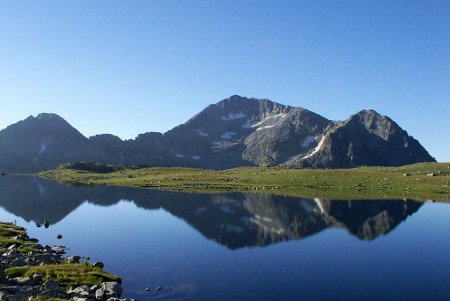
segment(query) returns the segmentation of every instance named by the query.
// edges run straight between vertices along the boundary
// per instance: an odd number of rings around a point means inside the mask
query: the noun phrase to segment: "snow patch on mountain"
[[[323,136],[322,137],[320,141],[313,151],[314,152],[312,152],[301,159],[305,159],[310,157],[317,153],[321,148],[323,146],[325,139],[325,135]]]
[[[242,126],[243,128],[248,129],[252,128],[254,120],[248,119],[244,125]]]
[[[303,148],[307,148],[308,147],[314,142],[315,142],[316,137],[314,136],[310,136],[306,137],[304,141],[303,141],[301,145]]]
[[[222,205],[219,207],[221,211],[227,214],[231,214],[235,212],[234,211],[229,205]]]
[[[258,127],[264,123],[269,122],[267,121],[271,121],[275,122],[279,120],[273,120],[274,119],[281,119],[287,116],[287,114],[283,113],[279,113],[281,114],[272,115],[268,116],[262,120],[252,125],[252,127]]]
[[[241,119],[246,117],[246,114],[242,112],[238,112],[240,113],[231,113],[225,116],[221,116],[221,119],[225,121],[229,121],[234,120]]]
[[[38,156],[39,155],[40,155],[46,151],[47,149],[47,144],[44,142],[43,141],[40,145],[40,148]]]
[[[207,211],[208,210],[204,207],[200,207],[200,208],[196,210],[195,214],[198,215],[200,215],[202,213]]]
[[[300,203],[303,208],[304,208],[306,212],[310,213],[314,212],[314,206],[308,201],[304,200],[303,199]]]
[[[219,227],[222,230],[224,230],[229,233],[235,233],[239,234],[244,232],[244,229],[241,227],[229,224],[220,224]]]
[[[259,127],[256,129],[257,131],[265,129],[272,128],[275,126],[273,125],[268,125],[266,126]]]
[[[38,184],[38,188],[40,196],[41,196],[45,195],[46,191],[46,189],[40,184]]]
[[[314,198],[314,201],[317,206],[319,212],[323,214],[327,212],[326,211],[322,202],[319,198]]]
[[[220,136],[222,139],[232,139],[232,135],[233,136],[237,134],[234,132],[226,132]]]
[[[182,154],[178,153],[176,155],[177,158],[183,158],[190,157],[192,159],[197,161],[201,159],[201,156],[195,155],[191,156],[191,155]]]
[[[197,129],[196,131],[198,135],[205,137],[208,137],[209,135],[209,134],[205,132],[200,129]]]

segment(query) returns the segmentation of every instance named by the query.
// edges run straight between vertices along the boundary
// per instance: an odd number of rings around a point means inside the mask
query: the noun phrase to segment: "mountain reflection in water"
[[[247,247],[264,246],[283,241],[298,240],[315,234],[330,227],[337,227],[345,229],[351,234],[362,240],[372,240],[391,231],[400,223],[415,212],[422,206],[421,202],[398,200],[368,201],[335,201],[315,199],[314,200],[291,197],[245,193],[199,194],[107,186],[70,186],[34,177],[20,177],[9,176],[0,178],[0,206],[9,212],[26,220],[42,223],[46,219],[52,225],[62,220],[84,202],[102,206],[112,206],[123,200],[133,202],[137,207],[150,210],[161,208],[185,221],[207,238],[215,241],[231,249]]]

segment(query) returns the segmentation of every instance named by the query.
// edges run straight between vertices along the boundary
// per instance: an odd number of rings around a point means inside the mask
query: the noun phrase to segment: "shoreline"
[[[99,172],[95,170],[75,169],[68,167],[61,167],[57,169],[38,173],[38,176],[64,183],[79,185],[106,185],[202,193],[245,192],[266,193],[299,197],[333,199],[360,200],[391,199],[412,199],[422,201],[430,200],[450,202],[450,163],[421,163],[397,167],[363,167],[348,169],[294,169],[274,167],[242,167],[221,171],[186,168],[161,168],[157,167],[137,169],[118,168],[107,172]]]
[[[37,239],[31,238],[27,235],[26,229],[12,223],[0,221],[0,250],[1,254],[0,271],[0,300],[4,301],[62,299],[70,299],[78,301],[96,300],[101,301],[131,301],[135,299],[120,299],[122,293],[121,278],[104,271],[102,262],[91,264],[88,257],[82,257],[75,255],[65,256],[65,246],[42,246]]]

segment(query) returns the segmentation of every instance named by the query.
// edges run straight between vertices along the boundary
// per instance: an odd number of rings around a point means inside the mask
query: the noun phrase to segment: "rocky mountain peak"
[[[400,165],[434,160],[422,146],[390,118],[382,115],[373,110],[363,110],[342,121],[334,122],[304,108],[288,106],[265,99],[248,98],[234,95],[207,107],[186,122],[165,133],[148,133],[139,135],[136,139],[122,140],[118,137],[108,134],[93,136],[89,140],[57,114],[44,113],[28,118],[0,131],[0,169],[9,172],[35,171],[54,168],[60,164],[77,161],[91,161],[138,166],[179,166],[221,169],[243,166],[278,166],[335,168],[342,167],[354,167],[364,165]]]

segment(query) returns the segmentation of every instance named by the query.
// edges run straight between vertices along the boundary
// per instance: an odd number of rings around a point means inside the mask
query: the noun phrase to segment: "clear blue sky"
[[[185,121],[208,105],[235,94],[250,97],[267,98],[285,104],[304,107],[331,119],[340,120],[364,108],[371,108],[392,118],[417,139],[440,161],[450,161],[450,1],[361,1],[155,1],[32,1],[4,0],[0,2],[0,128],[40,112],[53,112],[59,114],[87,136],[102,133],[112,133],[124,138],[133,138],[140,133],[150,131],[165,131]]]

